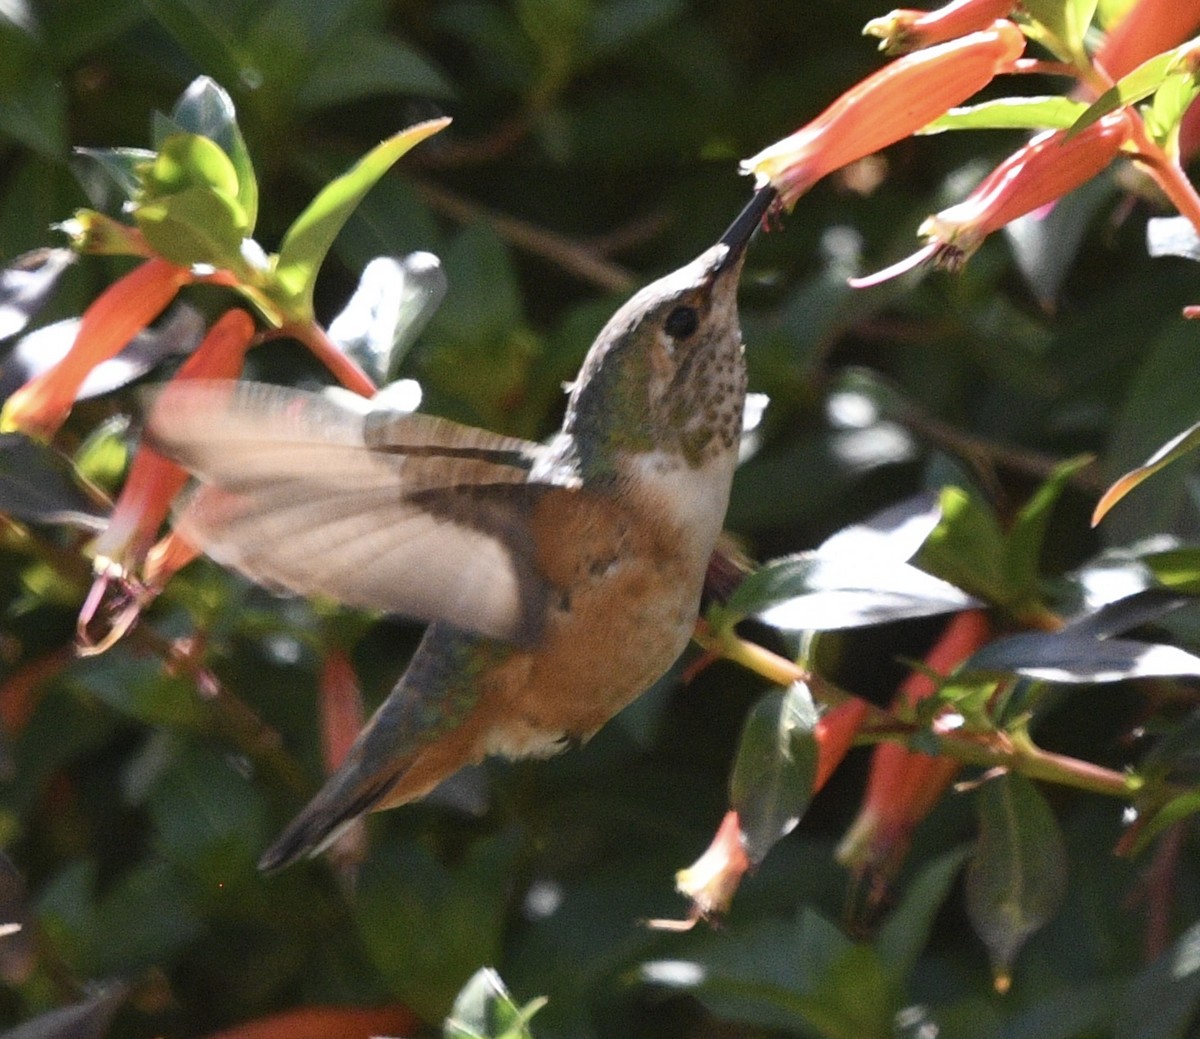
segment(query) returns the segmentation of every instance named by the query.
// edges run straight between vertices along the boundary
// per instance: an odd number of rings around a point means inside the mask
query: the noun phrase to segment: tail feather
[[[263,854],[258,863],[258,869],[268,874],[279,871],[302,857],[315,857],[335,841],[345,827],[361,815],[380,804],[399,780],[397,773],[382,777],[377,777],[377,781],[358,790],[352,798],[346,799],[338,775],[329,781]]]

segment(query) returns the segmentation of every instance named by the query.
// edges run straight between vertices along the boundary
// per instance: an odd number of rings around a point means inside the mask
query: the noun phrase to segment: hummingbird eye
[[[695,332],[699,324],[699,317],[695,307],[683,305],[675,308],[669,313],[664,322],[664,330],[675,340],[685,339]]]

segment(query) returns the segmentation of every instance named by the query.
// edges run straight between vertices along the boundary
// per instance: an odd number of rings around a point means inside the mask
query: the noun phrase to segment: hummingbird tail
[[[302,857],[315,857],[335,841],[345,827],[361,815],[378,806],[397,782],[398,775],[390,774],[356,791],[354,797],[348,800],[343,797],[342,785],[334,780],[327,784],[286,828],[280,836],[263,854],[258,863],[258,869],[266,873],[274,873],[290,865]]]

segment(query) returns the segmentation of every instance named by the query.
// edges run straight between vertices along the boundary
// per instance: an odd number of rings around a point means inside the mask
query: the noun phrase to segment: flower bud
[[[956,0],[932,11],[905,9],[894,10],[887,15],[873,19],[863,28],[863,34],[881,39],[879,50],[891,55],[899,55],[958,38],[969,33],[985,29],[995,20],[1007,17],[1016,4],[1011,0]]]

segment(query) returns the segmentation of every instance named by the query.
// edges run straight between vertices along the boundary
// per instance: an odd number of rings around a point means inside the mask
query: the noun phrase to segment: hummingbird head
[[[622,452],[662,451],[682,455],[690,466],[699,467],[712,455],[733,448],[741,432],[746,379],[736,301],[737,286],[748,243],[775,196],[771,188],[761,189],[718,242],[690,263],[640,290],[616,312],[594,341],[571,392],[564,431],[572,436],[584,477],[607,475]]]

